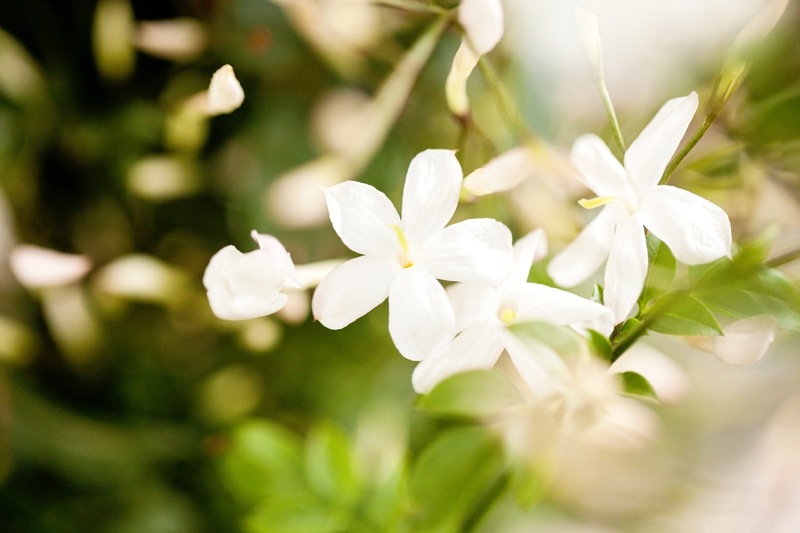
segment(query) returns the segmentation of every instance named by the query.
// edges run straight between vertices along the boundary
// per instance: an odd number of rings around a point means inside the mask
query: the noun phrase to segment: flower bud
[[[198,58],[207,48],[209,41],[208,33],[203,24],[196,19],[188,18],[179,18],[170,20],[140,22],[137,26],[134,41],[135,46],[141,51],[156,57],[177,61],[192,61]]]
[[[772,315],[760,315],[737,321],[723,328],[723,335],[712,338],[712,351],[723,363],[736,366],[754,363],[762,358],[773,341],[777,327],[777,320]]]
[[[88,273],[92,266],[91,260],[86,256],[63,253],[32,245],[23,244],[15,247],[10,254],[9,263],[12,273],[23,286],[30,289],[40,289],[57,287],[70,284],[79,281]]]
[[[245,96],[242,88],[234,73],[233,68],[229,65],[224,65],[213,74],[207,94],[207,113],[211,116],[230,113],[241,106]]]
[[[467,93],[467,80],[477,64],[480,57],[472,48],[465,39],[462,43],[455,56],[449,73],[446,82],[445,92],[448,105],[452,113],[458,117],[465,117],[470,112],[470,105]]]
[[[269,315],[283,308],[287,301],[287,296],[280,291],[286,287],[298,287],[294,266],[289,255],[279,240],[272,236],[258,233],[253,230],[252,236],[260,246],[258,250],[243,254],[233,246],[227,246],[212,257],[204,274],[203,283],[208,292],[208,298],[213,312],[217,317],[227,320],[244,320]]]
[[[575,11],[576,19],[580,37],[586,60],[589,67],[592,78],[596,83],[604,78],[602,55],[602,42],[599,34],[598,21],[596,17],[578,6],[576,6]]]
[[[477,55],[484,55],[493,49],[502,38],[504,31],[504,15],[501,0],[462,0],[458,12],[458,19],[465,32],[467,40]]]

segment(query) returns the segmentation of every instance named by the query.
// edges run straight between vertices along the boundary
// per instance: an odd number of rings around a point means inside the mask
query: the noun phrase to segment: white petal
[[[546,256],[548,252],[548,247],[547,236],[543,230],[539,229],[531,232],[517,241],[513,247],[513,253],[512,270],[503,282],[498,289],[501,301],[516,295],[520,287],[527,282],[532,264],[540,260]]]
[[[495,288],[483,285],[464,283],[458,283],[447,287],[446,292],[455,315],[456,332],[458,332],[496,316],[498,309],[498,302]]]
[[[643,288],[647,271],[648,261],[646,242],[642,224],[636,216],[632,215],[618,223],[605,271],[604,304],[613,311],[615,316],[615,324],[624,321],[634,306]]]
[[[469,114],[470,106],[467,91],[467,82],[470,75],[479,61],[479,57],[465,40],[462,43],[455,56],[449,73],[446,82],[445,89],[448,106],[453,114],[459,117],[464,117]]]
[[[504,20],[503,7],[500,0],[462,0],[458,13],[459,21],[465,32],[469,41],[477,53],[482,55],[487,53],[495,47],[502,37],[504,32]]]
[[[415,392],[422,394],[427,394],[438,384],[449,377],[457,374],[474,370],[488,370],[492,368],[503,351],[503,346],[500,341],[499,333],[501,326],[494,320],[483,322],[466,329],[453,341],[445,353],[438,357],[427,359],[419,363],[412,375],[412,382]]]
[[[658,350],[646,344],[639,342],[626,351],[607,371],[612,374],[633,371],[645,377],[652,387],[661,402],[667,404],[677,404],[684,399],[689,389],[690,379],[686,371],[673,360]]]
[[[455,321],[453,312],[444,290],[437,280],[423,268],[411,267],[402,270],[391,285],[389,295],[389,332],[399,352],[408,359],[418,361],[443,354],[449,346],[455,334]]]
[[[777,320],[771,315],[760,315],[737,321],[722,329],[724,336],[714,337],[712,345],[714,354],[724,363],[730,365],[746,365],[756,362],[764,356],[774,338],[777,327]]]
[[[480,196],[498,192],[511,190],[519,185],[533,174],[538,165],[530,148],[526,146],[518,146],[503,153],[491,160],[483,167],[470,174],[464,181],[464,187],[472,194]]]
[[[524,381],[536,396],[543,399],[556,395],[563,390],[563,383],[560,378],[567,376],[569,372],[566,366],[557,354],[544,344],[530,341],[531,345],[524,343],[512,333],[503,329],[500,333],[501,341]]]
[[[196,59],[204,52],[209,42],[209,34],[204,25],[198,20],[190,18],[178,18],[169,20],[146,21],[138,22],[134,39],[135,46],[140,50],[153,56],[176,61],[192,61]]]
[[[14,247],[9,256],[9,265],[12,272],[21,285],[31,289],[49,288],[69,284],[80,280],[88,273],[92,266],[92,262],[87,256],[63,253],[33,245],[23,244]]]
[[[364,256],[350,260],[340,265],[324,278],[315,291],[312,300],[312,311],[315,319],[320,321],[327,328],[337,330],[343,328],[367,313],[381,303],[388,297],[391,284],[401,270],[400,264],[390,258],[376,258]]]
[[[283,308],[287,301],[287,296],[279,292],[271,302],[250,294],[235,296],[223,286],[218,286],[208,290],[207,294],[210,306],[215,316],[225,320],[246,320],[265,316],[276,312]]]
[[[395,228],[403,229],[396,210],[389,199],[381,192],[369,185],[352,180],[324,189],[330,217],[334,229],[347,247],[362,255],[383,256],[395,256],[403,252]]]
[[[244,92],[239,82],[235,77],[233,69],[230,65],[225,65],[217,70],[212,77],[207,94],[207,114],[212,115],[225,114],[230,113],[242,105],[244,98]]]
[[[583,282],[598,270],[609,254],[614,233],[614,228],[620,216],[621,206],[613,203],[605,206],[602,210],[584,229],[573,242],[556,255],[547,266],[547,274],[559,285],[565,287],[573,287]]]
[[[726,213],[716,205],[688,191],[670,186],[658,186],[643,190],[641,197],[637,215],[645,226],[667,245],[678,260],[689,265],[704,264],[730,255],[732,238],[730,221]]]
[[[603,78],[602,47],[602,42],[599,34],[598,21],[596,17],[578,6],[575,9],[576,19],[580,37],[586,59],[593,79],[598,80]]]
[[[629,182],[639,189],[656,185],[659,181],[667,165],[680,143],[698,107],[698,95],[693,91],[689,96],[670,100],[663,105],[656,115],[631,145],[625,154],[624,165],[627,171]]]
[[[493,285],[500,283],[511,270],[513,253],[511,232],[504,224],[492,219],[471,219],[453,225],[435,233],[425,240],[422,249],[422,265],[436,278],[450,281],[479,283]]]
[[[625,170],[618,160],[612,154],[607,146],[600,138],[593,134],[585,134],[575,140],[570,155],[570,160],[579,172],[576,176],[585,186],[600,196],[620,196],[628,187]]]
[[[568,292],[538,284],[526,283],[520,287],[516,320],[521,321],[541,320],[559,325],[572,325],[587,329],[593,329],[604,335],[609,335],[613,329],[614,323],[614,316],[611,310],[601,305]]]
[[[295,268],[290,256],[281,242],[276,237],[266,234],[260,234],[255,230],[251,230],[251,236],[258,245],[261,251],[265,254],[269,261],[271,270],[286,278],[284,285],[296,288],[299,288]]]
[[[403,196],[402,217],[407,239],[415,243],[421,243],[430,235],[444,228],[455,212],[459,199],[463,176],[462,169],[452,150],[424,150],[412,160],[407,173]]]
[[[304,290],[316,287],[330,272],[344,262],[342,259],[334,259],[299,265],[295,266],[296,277],[299,290]]]

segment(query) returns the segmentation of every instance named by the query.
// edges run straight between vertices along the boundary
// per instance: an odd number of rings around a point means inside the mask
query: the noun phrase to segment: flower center
[[[623,205],[632,213],[635,211],[635,207],[628,203],[623,201],[615,196],[604,196],[591,199],[582,199],[577,202],[586,209],[593,209],[612,203],[619,203]]]
[[[400,262],[403,268],[408,268],[414,265],[409,258],[409,248],[408,243],[401,228],[396,225],[388,225],[396,234],[402,249],[402,254],[400,260]]]
[[[515,320],[517,313],[513,309],[505,308],[499,315],[499,317],[504,323],[509,324]]]

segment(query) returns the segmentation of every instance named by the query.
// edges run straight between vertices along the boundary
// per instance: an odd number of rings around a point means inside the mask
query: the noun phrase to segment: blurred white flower
[[[542,230],[536,230],[514,244],[513,268],[510,273],[497,287],[469,284],[457,284],[448,288],[447,293],[455,313],[456,331],[461,332],[442,356],[424,360],[413,372],[412,383],[417,393],[428,393],[440,382],[455,374],[472,370],[492,368],[505,349],[530,388],[540,397],[548,397],[558,392],[560,386],[550,374],[566,374],[566,367],[557,355],[543,346],[541,351],[535,352],[506,330],[509,325],[529,321],[547,321],[555,324],[594,329],[607,336],[613,328],[613,314],[605,307],[567,292],[527,281],[531,265],[547,254],[546,236]]]
[[[210,83],[207,93],[207,113],[211,116],[230,113],[241,106],[245,96],[242,87],[237,79],[231,66],[226,64],[217,70],[212,77]]]
[[[128,171],[126,183],[128,189],[139,197],[154,201],[165,201],[190,195],[198,191],[201,185],[197,175],[197,170],[190,160],[168,155],[157,155],[143,158],[135,162]]]
[[[281,291],[287,287],[297,287],[294,265],[284,246],[273,236],[257,233],[254,229],[251,235],[259,246],[258,250],[243,254],[231,245],[222,249],[211,258],[203,277],[203,283],[207,290],[208,299],[213,313],[219,318],[227,320],[244,320],[269,315],[283,308],[289,298]]]
[[[107,79],[115,81],[124,80],[133,72],[136,58],[135,51],[132,45],[135,27],[133,10],[129,0],[100,0],[97,5],[94,16],[93,24],[92,41],[96,62],[101,75]]]
[[[312,307],[315,318],[328,328],[341,329],[389,298],[389,331],[400,353],[408,359],[419,360],[443,354],[455,334],[455,318],[445,292],[436,279],[489,284],[500,283],[511,267],[512,248],[510,231],[503,224],[491,219],[468,220],[445,228],[457,208],[462,182],[462,170],[453,152],[448,150],[425,150],[412,160],[407,174],[403,197],[402,220],[389,199],[371,186],[351,181],[325,189],[332,225],[346,246],[363,256],[346,262],[335,269],[321,283],[313,296]]]
[[[82,255],[68,254],[28,244],[23,244],[13,247],[9,257],[9,264],[13,274],[20,284],[30,289],[40,289],[57,287],[73,283],[82,279],[92,269],[92,261],[86,256]]]
[[[135,301],[163,304],[167,305],[180,302],[185,295],[190,278],[186,272],[176,266],[170,265],[152,256],[144,254],[130,254],[118,258],[101,268],[93,280],[94,288],[102,294]]]
[[[600,138],[591,134],[580,136],[573,145],[571,160],[579,172],[578,176],[582,183],[597,194],[598,198],[579,202],[586,208],[605,206],[598,216],[589,224],[573,243],[559,253],[548,266],[548,274],[560,285],[570,287],[579,284],[595,272],[607,258],[604,294],[605,304],[615,312],[615,324],[626,319],[643,288],[648,263],[644,226],[667,244],[677,260],[690,265],[703,264],[730,255],[731,239],[730,221],[724,211],[710,202],[685,190],[658,184],[664,170],[682,138],[697,108],[698,100],[696,93],[668,101],[626,152],[623,168]]]
[[[41,96],[45,89],[45,79],[39,66],[24,47],[11,35],[0,28],[0,92],[16,103],[21,103],[32,97]]]
[[[190,62],[200,57],[207,47],[209,42],[209,36],[205,27],[200,21],[190,18],[178,18],[169,20],[145,21],[137,23],[134,39],[135,46],[141,51],[154,56],[170,60]]]
[[[458,10],[458,18],[465,34],[460,47],[456,54],[450,72],[446,81],[446,94],[448,105],[453,113],[457,116],[466,116],[469,112],[470,107],[467,95],[467,80],[477,64],[481,56],[492,50],[502,38],[504,31],[504,14],[501,0],[462,0]]]
[[[751,364],[759,360],[765,355],[773,340],[777,329],[777,321],[772,315],[759,315],[736,321],[722,328],[723,334],[718,336],[685,337],[686,342],[695,347],[715,355],[723,363],[734,366],[738,366]]]

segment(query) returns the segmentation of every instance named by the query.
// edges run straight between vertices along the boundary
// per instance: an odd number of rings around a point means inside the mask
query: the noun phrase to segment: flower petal
[[[421,261],[422,265],[436,278],[451,281],[477,283],[495,285],[501,282],[511,270],[513,253],[511,232],[505,225],[493,219],[471,219],[453,225],[435,233],[426,239],[423,244]]]
[[[92,263],[89,257],[82,255],[68,254],[28,244],[21,244],[14,247],[9,255],[9,267],[20,284],[30,289],[50,288],[65,285],[79,281],[92,269]]]
[[[724,336],[715,337],[712,342],[713,352],[723,363],[730,365],[745,365],[753,363],[761,359],[765,354],[774,338],[777,327],[777,320],[772,315],[760,315],[737,321],[722,329]]]
[[[234,73],[233,68],[229,65],[225,65],[214,73],[211,79],[207,95],[207,112],[210,116],[230,113],[241,106],[245,96],[242,88]]]
[[[572,325],[588,329],[593,329],[604,335],[609,335],[613,329],[614,323],[614,315],[611,310],[601,305],[568,292],[534,283],[525,283],[520,287],[516,320],[521,321],[540,320],[559,325]]]
[[[458,13],[459,21],[465,32],[470,43],[478,54],[485,54],[492,50],[502,38],[504,31],[504,15],[501,0],[462,0]]]
[[[511,299],[516,299],[520,287],[527,282],[532,264],[540,260],[547,255],[548,246],[547,237],[543,230],[538,229],[517,240],[513,247],[512,270],[498,288],[499,297],[500,301],[507,301]]]
[[[397,212],[389,199],[381,192],[369,185],[353,181],[348,181],[324,189],[330,217],[334,229],[347,247],[359,254],[377,256],[397,256],[402,250],[396,231],[391,227],[402,228]]]
[[[445,353],[438,357],[427,359],[419,363],[412,375],[412,382],[415,392],[422,394],[427,394],[438,384],[449,377],[457,374],[474,370],[488,370],[493,367],[503,350],[499,335],[500,325],[495,321],[484,321],[465,330],[453,341]]]
[[[390,288],[389,295],[389,332],[399,352],[408,359],[417,361],[441,355],[447,350],[455,334],[455,321],[453,312],[444,289],[434,277],[424,269],[416,266],[404,269],[397,275]]]
[[[512,333],[503,329],[500,333],[501,341],[524,381],[535,395],[540,398],[545,399],[560,393],[563,389],[563,382],[558,378],[569,375],[569,370],[557,354],[544,344],[532,341],[528,344],[524,343]]]
[[[259,234],[256,230],[252,230],[251,236],[268,259],[270,263],[270,269],[276,273],[282,275],[286,280],[285,285],[290,286],[295,288],[299,288],[295,267],[288,252],[284,246],[276,237],[266,234]]]
[[[663,105],[656,115],[640,134],[638,138],[631,144],[624,157],[624,166],[627,171],[629,182],[636,188],[640,190],[658,184],[666,167],[680,143],[698,107],[698,95],[693,92],[687,96],[670,100]]]
[[[215,316],[225,320],[246,320],[261,317],[275,313],[284,307],[288,298],[285,293],[278,293],[272,301],[265,300],[251,294],[235,296],[224,286],[218,286],[208,290],[207,294],[210,306]]]
[[[464,187],[472,194],[480,196],[498,192],[511,190],[533,175],[538,165],[531,149],[527,146],[518,146],[503,153],[491,160],[483,167],[470,174],[464,181]]]
[[[393,281],[402,269],[395,260],[387,258],[377,258],[364,256],[350,260],[338,266],[326,276],[316,289],[312,301],[313,316],[329,329],[341,329],[367,313],[386,299]]]
[[[705,264],[725,256],[730,256],[732,238],[730,221],[726,213],[716,205],[688,191],[670,186],[657,186],[643,190],[637,214],[644,225],[660,239],[665,242],[678,260],[689,265]]]
[[[407,173],[403,196],[402,215],[403,225],[408,240],[418,244],[424,242],[425,238],[445,227],[455,212],[459,199],[463,175],[461,168],[453,150],[425,150],[416,156],[411,162]]]
[[[614,235],[614,228],[621,214],[621,206],[614,204],[609,204],[589,223],[573,242],[556,255],[547,266],[547,274],[559,285],[565,287],[573,287],[583,282],[599,269],[608,256]]]
[[[605,272],[604,299],[605,305],[613,311],[615,316],[614,323],[619,323],[625,320],[635,304],[643,288],[648,266],[648,259],[644,228],[636,215],[631,215],[618,223]]]
[[[495,316],[498,311],[498,302],[495,288],[484,285],[465,283],[458,283],[447,287],[446,292],[455,315],[456,332],[462,331]]]
[[[628,187],[625,170],[622,165],[613,155],[607,146],[600,138],[593,134],[586,134],[577,138],[574,143],[570,155],[570,162],[580,171],[576,176],[582,184],[600,196],[618,196]]]

